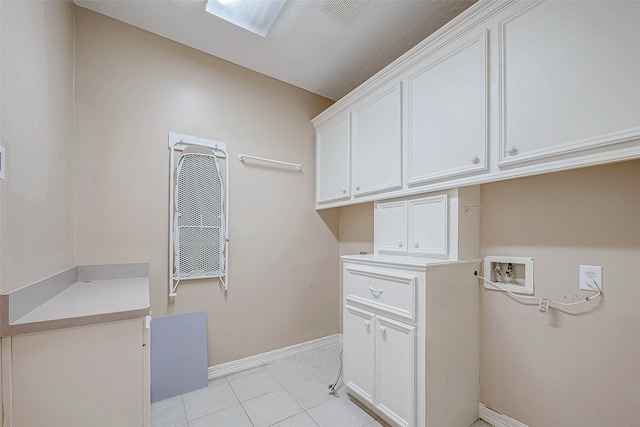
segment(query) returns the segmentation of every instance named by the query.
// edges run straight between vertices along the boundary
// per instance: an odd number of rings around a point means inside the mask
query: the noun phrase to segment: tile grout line
[[[278,421],[278,423],[290,418],[291,418],[304,412],[317,426],[318,424],[314,418],[308,413],[306,407],[305,409],[299,401],[293,396],[285,386],[281,384],[283,389],[296,404],[298,404],[302,410],[302,411],[298,413],[286,418],[283,420]],[[292,385],[301,383],[302,381],[300,381]],[[308,379],[306,380],[302,380],[305,381],[309,380]]]
[[[182,407],[184,414],[184,418],[186,421],[186,423],[187,427],[189,426],[189,420],[188,415],[186,409],[186,403],[184,399],[184,394],[180,394],[180,399],[182,403]],[[175,426],[178,427],[180,427],[180,425]]]
[[[244,407],[243,403],[240,399],[228,378],[228,376],[224,376],[225,380],[227,381],[239,404],[246,416],[250,423],[252,427],[255,427],[255,425],[247,412],[245,407]]]

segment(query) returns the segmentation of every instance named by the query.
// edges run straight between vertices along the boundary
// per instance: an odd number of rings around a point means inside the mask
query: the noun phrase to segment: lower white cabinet
[[[415,367],[416,362],[415,339],[416,327],[381,316],[376,316],[376,332],[375,359],[376,363],[374,372],[376,404],[377,408],[399,425],[410,426],[415,425]]]
[[[3,426],[22,427],[51,426],[80,427],[142,427],[150,425],[149,402],[149,330],[145,326],[144,317],[126,320],[22,334],[2,338],[3,375],[5,406]]]
[[[479,398],[479,286],[473,273],[479,268],[479,261],[453,261],[378,255],[343,256],[344,316],[344,381],[350,395],[372,410],[391,425],[399,427],[457,427],[470,425],[477,419]]]
[[[397,422],[398,425],[409,426],[414,425],[415,401],[412,397],[415,393],[415,327],[404,323],[395,321],[352,306],[345,305],[345,333],[350,337],[344,348],[345,372],[349,372],[349,378],[346,382],[347,386],[360,397]]]
[[[370,403],[374,403],[374,359],[375,355],[374,326],[374,315],[370,312],[359,309],[345,304],[344,317],[344,336],[348,336],[349,340],[344,342],[343,350],[344,372],[349,372],[348,379],[345,377],[345,384],[361,398]]]

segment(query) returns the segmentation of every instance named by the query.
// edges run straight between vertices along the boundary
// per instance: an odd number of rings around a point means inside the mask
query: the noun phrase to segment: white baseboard
[[[479,418],[485,421],[495,427],[529,427],[524,424],[505,415],[495,411],[480,403],[479,406]]]
[[[209,367],[208,370],[208,376],[209,380],[217,378],[245,370],[264,365],[277,359],[290,356],[307,351],[325,347],[342,342],[342,334],[335,334],[329,336],[298,344],[249,357]]]

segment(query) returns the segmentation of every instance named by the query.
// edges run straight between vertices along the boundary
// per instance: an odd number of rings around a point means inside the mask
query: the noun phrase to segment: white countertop
[[[148,278],[133,278],[109,280],[81,281],[75,283],[68,288],[11,324],[14,325],[72,318],[138,310],[148,308],[149,304]]]
[[[13,335],[29,333],[132,319],[141,319],[150,314],[149,285],[148,277],[77,281],[40,304],[29,310],[15,321],[0,325],[0,336],[5,337]],[[4,294],[4,306],[10,303]]]

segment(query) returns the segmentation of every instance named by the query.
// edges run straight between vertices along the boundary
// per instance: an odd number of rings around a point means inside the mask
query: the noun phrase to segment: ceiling
[[[323,9],[324,0],[288,0],[266,38],[240,28],[206,12],[205,7],[206,0],[74,0],[75,4],[108,16],[191,47],[334,100],[341,98],[470,6],[476,0],[369,0],[348,22]],[[341,2],[357,2],[360,0],[341,0]]]

